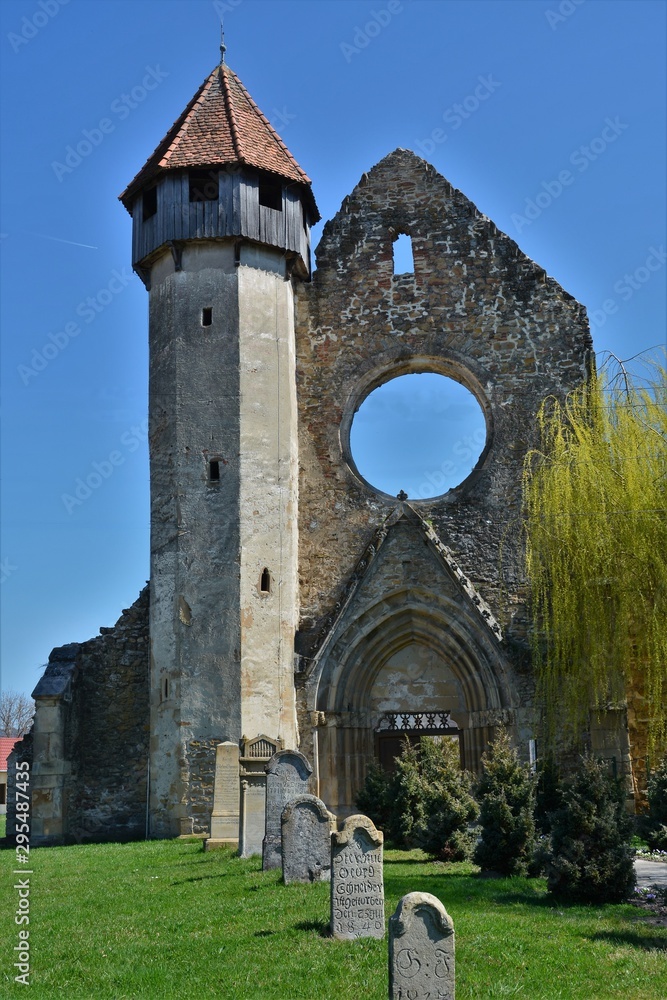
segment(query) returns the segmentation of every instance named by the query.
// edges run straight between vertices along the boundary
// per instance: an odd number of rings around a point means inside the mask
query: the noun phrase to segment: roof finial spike
[[[226,47],[224,41],[224,25],[221,19],[220,32],[220,43],[221,65],[225,64],[224,63],[224,55],[226,51]]]

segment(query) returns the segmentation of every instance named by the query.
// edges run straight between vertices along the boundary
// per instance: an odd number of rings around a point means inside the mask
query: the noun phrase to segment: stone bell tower
[[[211,810],[205,774],[217,744],[263,733],[293,748],[297,740],[293,662],[298,613],[297,572],[297,432],[294,325],[294,287],[310,277],[310,225],[319,218],[308,178],[225,61],[213,70],[120,199],[133,218],[133,265],[149,292],[151,544],[150,836],[172,836],[207,829]]]

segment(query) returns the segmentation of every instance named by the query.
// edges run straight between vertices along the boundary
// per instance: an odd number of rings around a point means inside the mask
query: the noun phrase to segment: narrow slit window
[[[271,577],[268,568],[264,568],[261,575],[260,586],[260,592],[266,594],[270,593],[271,589]]]
[[[273,209],[278,211],[282,211],[282,186],[279,179],[269,176],[260,176],[259,181],[259,204],[264,207]]]
[[[212,325],[212,307],[204,307],[202,310],[202,317],[201,322],[203,327],[207,327]]]
[[[154,186],[143,192],[142,203],[143,221],[146,221],[157,213],[157,186]]]
[[[210,460],[208,464],[208,476],[209,482],[220,482],[220,464],[219,460]]]
[[[218,175],[213,171],[191,171],[189,174],[189,202],[217,201],[218,197]]]
[[[414,263],[412,243],[412,238],[406,234],[399,234],[393,245],[393,271],[394,275],[407,274],[414,274]]]
[[[164,701],[168,700],[169,696],[169,682],[168,678],[164,678],[162,684],[162,700]]]

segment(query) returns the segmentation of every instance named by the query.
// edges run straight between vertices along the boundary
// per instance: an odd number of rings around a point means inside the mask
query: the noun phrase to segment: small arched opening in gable
[[[414,274],[414,259],[412,241],[412,237],[404,233],[399,233],[394,237],[392,246],[393,254],[393,274],[396,276],[406,274]]]

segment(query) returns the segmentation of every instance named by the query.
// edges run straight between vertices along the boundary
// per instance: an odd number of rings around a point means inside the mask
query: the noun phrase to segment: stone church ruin
[[[149,295],[151,542],[150,584],[116,624],[92,640],[55,649],[34,693],[37,709],[33,730],[17,749],[17,758],[32,761],[32,844],[210,833],[217,745],[239,745],[242,793],[263,809],[265,763],[279,749],[299,750],[314,766],[309,789],[340,817],[349,816],[371,760],[391,761],[402,735],[446,735],[458,739],[463,766],[474,770],[495,730],[505,726],[525,756],[537,733],[519,524],[523,459],[535,442],[535,414],[546,395],[562,397],[586,378],[592,347],[585,310],[436,170],[409,150],[397,148],[366,173],[325,228],[311,267],[310,227],[320,219],[310,181],[231,69],[223,62],[211,73],[120,198],[132,218],[132,262]],[[371,391],[398,375],[439,372],[464,385],[485,413],[486,442],[475,469],[458,487],[428,501],[389,496],[370,486],[356,468],[349,444],[352,416]],[[393,250],[399,235],[411,238],[415,272],[394,275]]]

